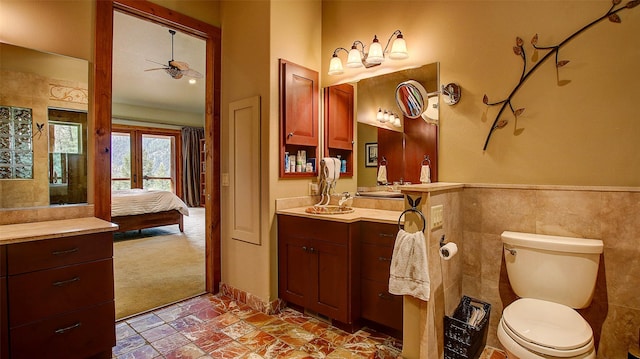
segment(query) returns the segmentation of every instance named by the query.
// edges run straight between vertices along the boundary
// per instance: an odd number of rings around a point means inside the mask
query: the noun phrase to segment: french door
[[[132,189],[137,188],[155,190],[164,190],[173,192],[181,196],[181,184],[179,180],[181,171],[180,150],[180,131],[132,127],[121,127],[113,125],[112,134],[112,178],[111,185],[113,190]]]

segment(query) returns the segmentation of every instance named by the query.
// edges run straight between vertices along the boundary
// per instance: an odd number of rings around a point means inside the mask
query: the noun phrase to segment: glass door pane
[[[171,191],[174,190],[172,175],[174,171],[173,153],[174,145],[174,137],[172,136],[142,134],[142,164],[143,188],[148,189]]]
[[[112,183],[112,190],[131,189],[131,137],[129,133],[120,133],[112,132],[112,147],[111,151],[112,159],[111,169]]]

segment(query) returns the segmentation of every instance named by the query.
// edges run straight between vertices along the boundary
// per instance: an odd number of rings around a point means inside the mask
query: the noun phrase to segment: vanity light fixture
[[[368,68],[379,65],[385,60],[385,55],[394,60],[399,60],[408,58],[408,53],[406,43],[400,30],[397,30],[392,33],[383,49],[376,34],[368,48],[368,52],[365,52],[365,44],[358,40],[354,41],[350,50],[340,47],[336,48],[333,53],[332,57],[330,61],[328,75],[339,75],[344,73],[344,68],[341,60],[338,56],[338,52],[342,50],[348,53],[346,66],[350,68],[358,68],[363,67]],[[393,43],[389,52],[387,50],[393,39]]]

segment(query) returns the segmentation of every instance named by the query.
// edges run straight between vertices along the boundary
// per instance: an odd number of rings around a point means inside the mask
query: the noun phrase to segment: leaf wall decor
[[[598,23],[606,19],[613,23],[621,23],[622,21],[618,13],[626,9],[634,8],[640,4],[640,0],[633,0],[629,1],[624,5],[620,6],[622,0],[612,0],[612,5],[605,14],[597,18],[569,36],[565,39],[556,45],[550,46],[538,46],[539,39],[538,34],[534,35],[530,42],[534,51],[532,59],[534,62],[538,61],[538,50],[547,51],[543,57],[532,67],[527,72],[527,57],[523,39],[516,36],[516,42],[513,48],[514,54],[522,58],[523,62],[522,72],[519,81],[509,94],[507,98],[497,101],[491,102],[486,94],[483,97],[483,103],[488,106],[501,106],[488,133],[483,149],[485,152],[487,148],[492,135],[495,130],[504,128],[509,123],[509,119],[502,117],[507,107],[510,109],[515,120],[525,111],[525,107],[514,108],[512,102],[514,96],[525,82],[544,62],[553,56],[555,57],[556,72],[569,64],[571,60],[559,59],[559,50],[570,41],[583,32]],[[571,80],[560,80],[558,75],[557,86],[563,86],[568,84]],[[521,128],[513,132],[521,133],[523,129]]]

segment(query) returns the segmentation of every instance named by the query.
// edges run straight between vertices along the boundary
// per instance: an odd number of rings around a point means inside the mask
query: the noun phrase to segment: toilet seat
[[[501,321],[501,326],[508,336],[520,345],[529,350],[550,356],[561,357],[571,357],[580,355],[594,349],[592,328],[576,311],[569,307],[561,304],[530,298],[521,298],[504,309]]]

